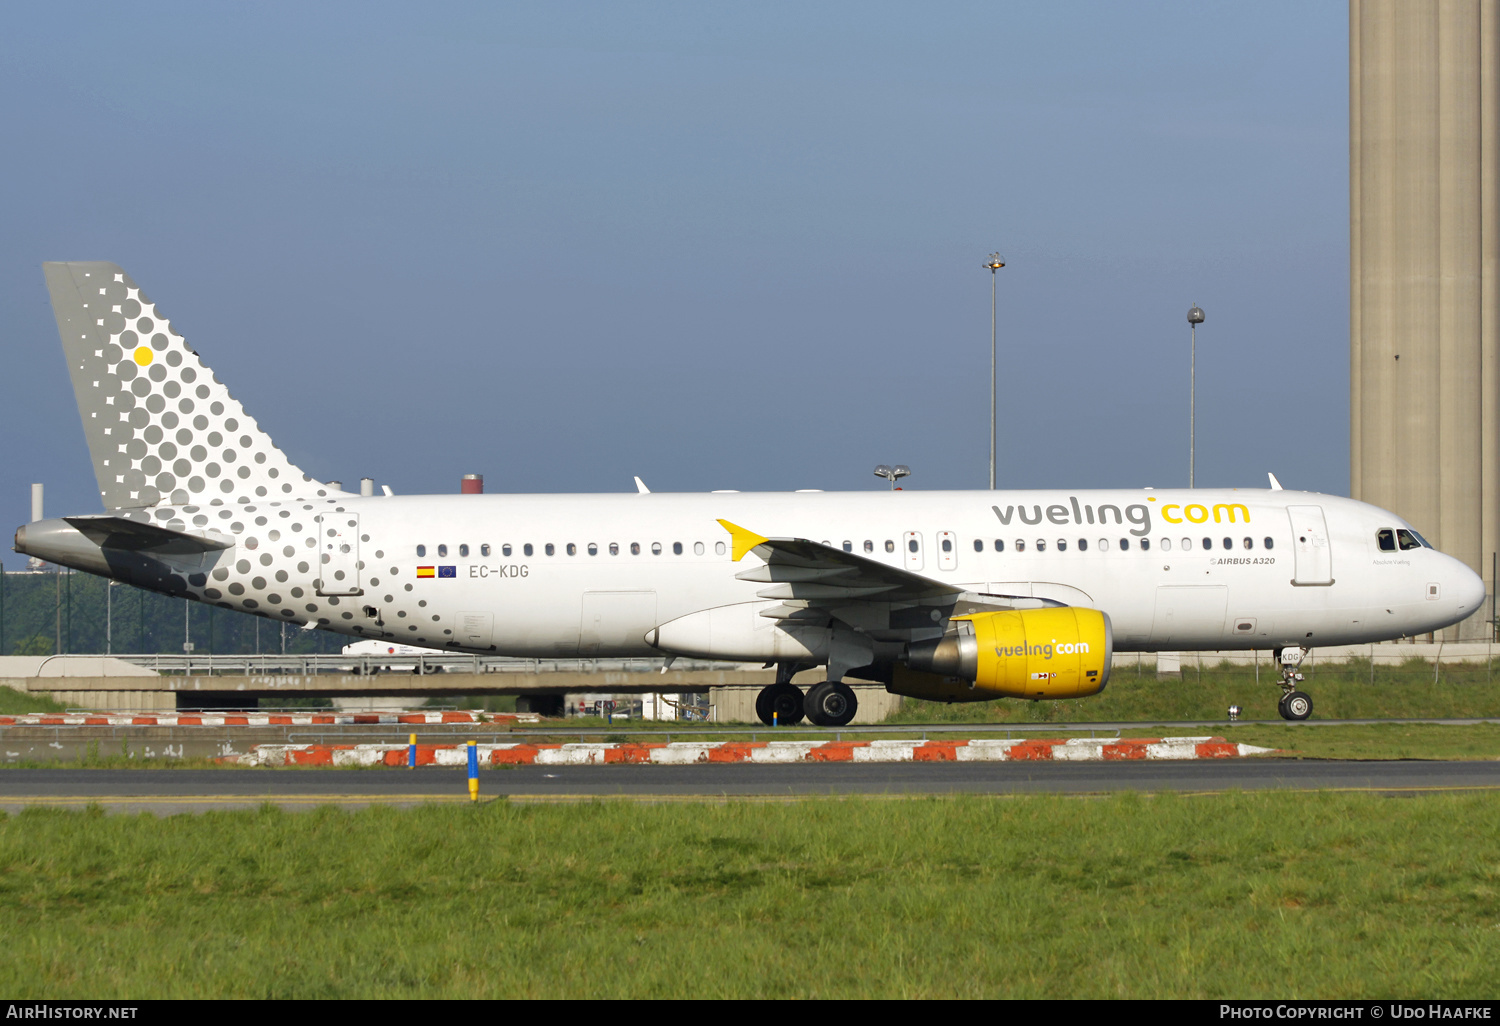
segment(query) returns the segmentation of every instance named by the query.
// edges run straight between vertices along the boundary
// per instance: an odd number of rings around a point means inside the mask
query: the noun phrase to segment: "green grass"
[[[7,940],[0,948],[0,990],[13,998],[632,997],[1490,997],[1500,985],[1500,795],[1471,794],[1395,799],[1367,795],[1261,793],[1197,797],[863,799],[762,803],[429,806],[407,810],[212,813],[163,819],[35,809],[0,821],[0,903]]]
[[[0,715],[14,715],[32,713],[49,713],[66,711],[66,706],[42,695],[21,692],[11,688],[0,686]]]
[[[1239,704],[1246,719],[1276,719],[1280,691],[1275,682],[1277,675],[1263,662],[1258,685],[1253,667],[1205,666],[1200,673],[1190,654],[1184,654],[1181,680],[1157,680],[1151,668],[1138,675],[1130,662],[1116,663],[1104,692],[1087,698],[1039,702],[1017,699],[951,705],[910,699],[888,722],[1075,722],[1223,719],[1230,704]],[[1305,681],[1299,686],[1314,698],[1314,718],[1455,718],[1500,717],[1500,659],[1488,668],[1484,663],[1443,665],[1435,683],[1432,663],[1413,659],[1401,666],[1377,665],[1372,684],[1369,660],[1304,666]]]

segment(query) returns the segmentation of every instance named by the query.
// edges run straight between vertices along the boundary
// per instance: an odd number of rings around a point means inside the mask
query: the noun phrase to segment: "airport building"
[[[1491,631],[1495,553],[1500,552],[1500,222],[1500,181],[1497,177],[1500,101],[1497,95],[1497,47],[1500,43],[1500,0],[1350,0],[1351,495],[1404,516],[1437,547],[1467,563],[1485,579],[1491,598],[1479,614],[1445,632],[1448,640],[1483,638]]]

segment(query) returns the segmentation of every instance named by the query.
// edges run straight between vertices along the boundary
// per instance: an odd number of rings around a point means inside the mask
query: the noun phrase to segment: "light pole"
[[[1195,304],[1190,309],[1187,315],[1191,333],[1190,368],[1190,452],[1189,489],[1195,487],[1195,419],[1196,357],[1196,327],[1205,321],[1204,311]]]
[[[992,271],[992,335],[991,358],[990,435],[989,490],[994,490],[996,486],[996,447],[997,429],[996,404],[996,272],[1006,265],[999,253],[992,253],[984,266]]]

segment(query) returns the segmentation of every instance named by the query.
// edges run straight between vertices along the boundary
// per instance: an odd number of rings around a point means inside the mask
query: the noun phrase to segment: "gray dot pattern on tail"
[[[114,441],[105,462],[116,483],[124,486],[132,505],[151,506],[161,502],[245,503],[259,499],[328,494],[328,490],[296,469],[148,299],[122,274],[113,274],[114,281],[100,282],[88,303],[106,341],[92,352],[97,374],[90,384],[104,394],[105,432]]]

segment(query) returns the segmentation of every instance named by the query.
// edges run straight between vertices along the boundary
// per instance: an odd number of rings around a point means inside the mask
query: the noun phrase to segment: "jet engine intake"
[[[942,638],[910,645],[906,662],[910,670],[969,681],[974,698],[1011,697],[1054,699],[1081,697],[1099,693],[1107,683],[1112,657],[1112,629],[1108,616],[1101,611],[1076,606],[1025,610],[976,613],[951,618],[952,628]]]

